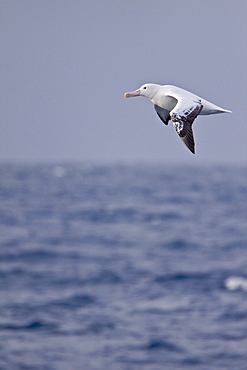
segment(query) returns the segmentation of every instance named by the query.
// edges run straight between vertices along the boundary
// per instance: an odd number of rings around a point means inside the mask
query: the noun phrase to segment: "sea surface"
[[[0,167],[0,370],[142,370],[211,369],[247,370],[247,166],[208,166],[122,165],[68,164],[39,164],[33,165],[2,163]]]

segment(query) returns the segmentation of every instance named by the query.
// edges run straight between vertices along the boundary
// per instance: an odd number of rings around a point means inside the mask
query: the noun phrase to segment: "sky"
[[[111,162],[132,163],[136,162],[198,164],[242,164],[247,162],[247,122],[246,118],[247,58],[247,28],[246,24],[247,0],[152,0],[96,0],[92,1],[70,0],[31,1],[0,0],[0,70],[1,76],[0,161],[43,162],[88,162],[107,163]],[[134,90],[147,82],[176,85],[192,92],[234,113],[198,117],[194,123],[193,128],[196,144],[196,155],[191,154],[176,134],[171,123],[166,127],[159,119],[150,101],[142,97],[127,99],[123,98],[124,92]]]

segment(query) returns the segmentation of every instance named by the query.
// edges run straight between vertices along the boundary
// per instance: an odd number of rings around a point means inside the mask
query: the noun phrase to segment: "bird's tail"
[[[200,114],[201,115],[206,115],[222,113],[232,113],[232,111],[224,109],[216,105],[205,100],[202,100],[203,108]]]

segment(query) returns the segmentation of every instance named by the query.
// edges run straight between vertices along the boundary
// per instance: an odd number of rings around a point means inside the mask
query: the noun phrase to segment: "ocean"
[[[25,164],[0,163],[0,370],[138,370],[215,369],[247,370],[247,166],[186,166],[109,164],[99,165],[91,163]]]

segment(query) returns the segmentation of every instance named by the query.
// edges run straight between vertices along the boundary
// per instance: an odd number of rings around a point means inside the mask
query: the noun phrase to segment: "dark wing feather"
[[[167,110],[156,105],[154,105],[154,107],[159,117],[165,125],[168,125],[168,123],[171,117],[170,116],[170,112]]]
[[[184,122],[182,123],[174,122],[174,127],[179,136],[184,143],[193,154],[195,154],[195,145],[192,128],[192,124]]]
[[[171,118],[173,122],[174,127],[179,136],[184,143],[193,154],[195,154],[195,145],[192,128],[192,125],[195,119],[200,113],[203,107],[201,101],[199,100],[197,101],[183,101],[179,102],[176,106],[171,112]]]

